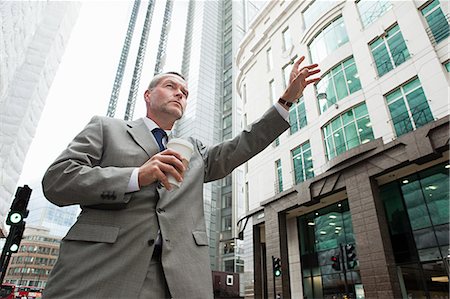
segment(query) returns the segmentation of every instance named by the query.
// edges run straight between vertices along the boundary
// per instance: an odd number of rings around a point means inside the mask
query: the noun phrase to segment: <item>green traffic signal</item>
[[[273,266],[273,272],[275,277],[280,277],[282,273],[281,268],[281,260],[280,258],[276,258],[272,256]]]
[[[10,208],[10,210],[6,219],[6,224],[12,226],[16,225],[20,225],[23,221],[23,219],[27,217],[29,212],[27,209],[28,204],[32,190],[26,185],[23,187],[18,187],[18,188]]]

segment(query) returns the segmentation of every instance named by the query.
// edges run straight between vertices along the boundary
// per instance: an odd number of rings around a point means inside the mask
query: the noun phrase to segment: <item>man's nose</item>
[[[176,89],[175,94],[175,96],[181,99],[183,96],[184,95],[182,91],[180,90],[182,89]]]

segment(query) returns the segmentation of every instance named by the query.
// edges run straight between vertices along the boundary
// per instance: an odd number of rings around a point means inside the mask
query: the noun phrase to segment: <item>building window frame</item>
[[[292,170],[294,184],[298,184],[305,181],[310,178],[314,177],[314,170],[312,152],[309,140],[291,150]]]
[[[361,22],[364,28],[368,27],[368,26],[374,22],[392,8],[392,3],[387,0],[379,0],[375,1],[371,0],[358,0],[356,4],[357,4],[358,12],[359,13]]]
[[[302,96],[297,102],[290,107],[289,112],[289,119],[290,127],[289,131],[291,135],[295,133],[301,129],[307,126],[307,115],[305,106],[304,97]]]
[[[341,15],[336,18],[324,26],[315,36],[308,45],[308,48],[310,53],[311,61],[317,63],[321,61],[327,57],[331,53],[345,44],[349,41],[348,35],[344,23],[344,19]]]
[[[320,113],[324,112],[339,101],[362,88],[357,67],[353,55],[336,64],[333,68],[323,75],[321,80],[315,85],[318,101],[317,101]],[[324,94],[324,97],[319,97],[320,94]]]
[[[397,137],[412,131],[434,120],[433,116],[423,89],[419,79],[416,75],[415,77],[391,91],[384,96],[390,116],[390,122]],[[417,100],[420,95],[422,99],[419,98],[420,103],[413,105]],[[399,109],[405,110],[397,115]],[[414,98],[413,96],[415,92],[416,96]]]
[[[322,127],[323,139],[326,150],[326,157],[328,161],[351,149],[374,139],[372,126],[367,108],[365,102],[363,101],[333,119]],[[355,135],[352,139],[346,136]]]
[[[292,39],[289,27],[288,25],[282,32],[282,38],[283,44],[282,42],[283,49],[282,47],[283,52],[288,51],[293,47]]]
[[[283,183],[282,170],[281,159],[279,159],[275,161],[275,174],[276,178],[275,187],[275,193],[279,193],[283,191]]]
[[[437,44],[446,39],[450,34],[450,32],[448,16],[445,16],[442,10],[440,0],[434,0],[430,1],[420,9],[421,14],[425,19],[428,26],[426,30],[428,35],[431,39],[433,44]],[[431,19],[437,20],[431,23]]]
[[[383,35],[379,36],[369,43],[369,48],[372,54],[376,68],[378,76],[381,77],[400,65],[410,58],[410,54],[407,47],[406,42],[401,32],[399,25],[396,23],[387,29]]]

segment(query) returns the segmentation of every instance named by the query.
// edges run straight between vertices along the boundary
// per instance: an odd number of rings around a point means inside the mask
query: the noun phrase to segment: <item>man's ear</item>
[[[151,91],[147,89],[144,93],[144,98],[146,102],[150,102],[150,99]]]

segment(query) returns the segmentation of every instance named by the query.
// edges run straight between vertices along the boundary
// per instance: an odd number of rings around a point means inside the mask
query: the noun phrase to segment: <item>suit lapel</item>
[[[136,143],[146,152],[149,157],[153,156],[155,153],[159,152],[159,148],[147,126],[146,126],[144,122],[141,118],[134,121],[128,123],[128,132]]]

